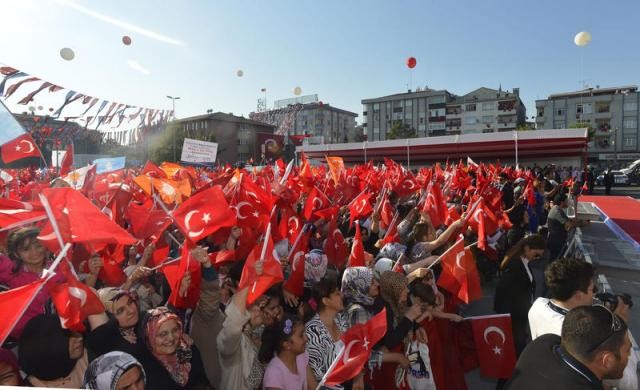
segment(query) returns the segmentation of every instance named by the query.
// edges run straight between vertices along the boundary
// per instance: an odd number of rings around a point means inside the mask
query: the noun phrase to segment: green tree
[[[588,141],[592,141],[595,134],[595,130],[592,126],[590,121],[586,121],[588,122],[577,122],[568,126],[568,128],[574,128],[572,129],[579,128],[587,128],[588,132]]]
[[[416,138],[417,134],[416,130],[408,125],[409,124],[404,124],[400,121],[394,121],[386,137],[388,140],[397,139]]]

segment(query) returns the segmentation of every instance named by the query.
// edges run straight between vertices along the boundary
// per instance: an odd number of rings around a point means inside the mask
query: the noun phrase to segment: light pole
[[[172,120],[175,121],[175,100],[179,100],[181,98],[168,95],[167,94],[167,98],[172,100]],[[176,152],[176,129],[173,129],[173,159],[175,163],[177,161]]]

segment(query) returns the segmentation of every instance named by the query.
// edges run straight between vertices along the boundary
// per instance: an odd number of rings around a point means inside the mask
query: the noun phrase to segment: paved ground
[[[636,198],[640,198],[640,186],[617,186],[612,188],[611,195],[625,195],[630,196]],[[594,195],[605,195],[605,188],[602,186],[598,186],[594,188]]]

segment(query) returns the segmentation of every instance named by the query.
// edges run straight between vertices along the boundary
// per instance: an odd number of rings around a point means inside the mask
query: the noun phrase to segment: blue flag
[[[102,158],[94,160],[94,164],[96,164],[96,173],[99,174],[113,171],[125,168],[125,161],[126,157],[122,156],[124,157]]]

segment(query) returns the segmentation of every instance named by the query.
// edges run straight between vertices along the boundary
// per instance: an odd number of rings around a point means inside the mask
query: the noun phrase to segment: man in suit
[[[603,306],[581,306],[567,312],[562,327],[561,336],[547,334],[539,337],[528,345],[518,360],[513,376],[506,385],[505,389],[524,390],[534,389],[559,390],[604,389],[602,382],[605,379],[620,379],[630,356],[631,346],[625,321]]]

